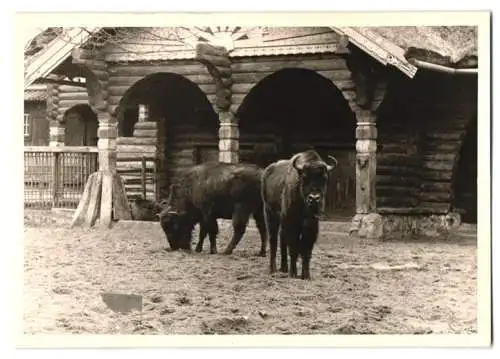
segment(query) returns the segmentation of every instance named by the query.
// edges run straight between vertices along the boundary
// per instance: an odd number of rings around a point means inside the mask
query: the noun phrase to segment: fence
[[[138,198],[153,200],[157,200],[159,197],[159,185],[158,176],[159,160],[154,156],[140,156],[142,157],[132,156],[128,157],[120,156],[117,161],[117,172],[121,177],[124,184],[129,199]]]
[[[25,146],[24,151],[24,200],[25,208],[47,209],[55,207],[68,208],[76,208],[78,204],[88,178],[92,173],[98,170],[98,152],[96,147],[65,147]]]

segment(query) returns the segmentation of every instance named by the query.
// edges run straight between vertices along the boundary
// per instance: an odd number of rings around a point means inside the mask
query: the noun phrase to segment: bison
[[[190,168],[180,177],[179,184],[170,187],[169,205],[160,213],[160,223],[172,250],[182,249],[191,251],[191,235],[194,227],[198,222],[200,226],[200,235],[196,251],[201,252],[204,239],[208,233],[210,244],[210,253],[217,253],[216,238],[218,234],[217,218],[232,219],[233,231],[232,239],[226,248],[223,254],[231,254],[243,236],[250,217],[253,216],[261,237],[260,257],[266,255],[267,236],[260,187],[263,168],[250,164],[205,163]]]
[[[319,214],[324,210],[324,200],[327,187],[329,172],[337,166],[337,161],[333,156],[328,156],[334,163],[328,164],[323,161],[316,151],[311,150],[295,154],[291,159],[277,161],[265,168],[262,178],[262,196],[264,204],[264,214],[270,242],[270,273],[276,272],[276,258],[278,235],[278,230],[280,237],[281,259],[280,272],[288,273],[288,250],[290,254],[290,262],[289,277],[297,278],[297,259],[300,254],[302,258],[302,279],[310,279],[310,262],[312,251],[318,235]]]

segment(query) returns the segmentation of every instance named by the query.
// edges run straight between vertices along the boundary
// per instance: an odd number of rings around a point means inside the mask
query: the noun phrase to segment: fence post
[[[143,195],[143,198],[146,199],[146,160],[144,156],[141,159],[141,183]]]
[[[52,184],[53,188],[52,197],[52,208],[57,207],[58,205],[59,190],[60,178],[60,169],[59,165],[60,165],[59,157],[60,153],[58,152],[53,152],[52,174]]]

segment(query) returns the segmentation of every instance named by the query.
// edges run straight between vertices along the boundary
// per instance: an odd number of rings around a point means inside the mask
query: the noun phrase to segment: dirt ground
[[[253,256],[259,248],[259,235],[252,225],[232,256],[209,255],[207,239],[203,253],[167,252],[166,241],[158,223],[121,222],[109,231],[98,229],[69,229],[68,220],[48,218],[35,221],[28,215],[25,220],[24,330],[26,334],[50,333],[135,334],[352,334],[366,333],[387,334],[476,333],[476,238],[460,237],[445,240],[384,241],[350,238],[342,232],[346,225],[322,223],[319,241],[313,252],[311,267],[312,282],[268,274],[268,258]],[[100,297],[103,292],[143,295],[143,310],[122,314],[111,311]],[[221,253],[231,233],[229,227],[223,224],[217,246]]]

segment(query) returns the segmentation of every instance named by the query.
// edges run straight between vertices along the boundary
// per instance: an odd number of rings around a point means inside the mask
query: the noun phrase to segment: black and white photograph
[[[326,13],[305,25],[282,16],[274,27],[258,16],[192,17],[188,22],[168,15],[164,20],[111,26],[91,20],[100,26],[58,26],[62,21],[36,23],[34,15],[18,16],[17,47],[24,52],[24,106],[15,123],[24,123],[24,223],[22,297],[20,303],[23,341],[32,342],[37,335],[133,335],[140,338],[180,335],[194,336],[186,345],[237,336],[243,342],[255,335],[271,335],[293,341],[293,335],[357,338],[400,335],[419,339],[454,334],[458,345],[488,345],[491,333],[490,248],[490,105],[489,92],[490,32],[489,12],[470,12],[455,22],[444,13],[420,24],[395,14],[401,25],[351,21]]]

